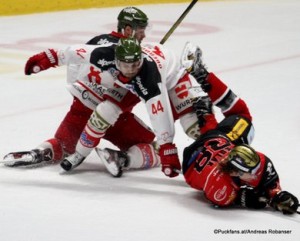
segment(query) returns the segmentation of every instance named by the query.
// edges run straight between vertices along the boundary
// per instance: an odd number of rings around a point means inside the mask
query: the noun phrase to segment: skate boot
[[[38,164],[45,163],[49,163],[52,161],[53,155],[52,150],[49,148],[45,149],[34,149],[30,151],[17,152],[13,152],[6,155],[4,157],[1,163],[4,163],[5,166],[13,167],[22,166],[35,166]]]
[[[115,177],[121,177],[123,173],[123,170],[129,167],[129,159],[126,153],[124,152],[106,148],[103,150],[99,148],[96,148],[96,152],[104,164],[106,168],[111,175]]]
[[[63,160],[60,164],[60,165],[65,171],[69,171],[73,169],[78,166],[84,161],[85,157],[80,154],[81,153],[75,152],[74,154],[70,155]]]

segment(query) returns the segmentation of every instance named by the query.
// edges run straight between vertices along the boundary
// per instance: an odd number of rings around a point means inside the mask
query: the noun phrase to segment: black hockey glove
[[[205,122],[205,120],[204,116],[208,114],[212,114],[213,112],[212,103],[209,97],[207,96],[200,96],[194,100],[193,105],[194,110],[196,113],[199,123],[200,127],[204,126]]]
[[[297,198],[297,197],[286,191],[282,191],[278,193],[271,199],[270,206],[284,214],[292,214],[296,213],[299,206],[299,202]]]
[[[264,194],[263,196],[261,193],[254,189],[250,187],[242,187],[239,192],[239,199],[237,202],[237,204],[239,204],[243,207],[255,209],[260,209],[265,208],[267,204],[264,198]]]

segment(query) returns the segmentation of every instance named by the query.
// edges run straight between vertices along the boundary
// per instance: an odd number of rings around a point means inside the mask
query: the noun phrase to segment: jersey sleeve
[[[172,114],[171,107],[166,86],[161,83],[158,83],[158,87],[161,93],[155,96],[154,96],[146,101],[146,106],[150,119],[153,128],[156,135],[158,144],[162,145],[166,143],[172,143],[174,138],[175,132],[173,115]]]
[[[271,198],[276,195],[279,191],[281,191],[279,176],[276,170],[275,169],[273,162],[266,156],[263,154],[259,152],[258,153],[262,161],[264,159],[265,166],[264,164],[264,170],[262,176],[262,178],[258,187],[260,189],[264,190],[268,196],[270,198]]]
[[[64,65],[68,65],[73,64],[77,65],[90,63],[95,65],[100,68],[104,66],[104,68],[109,66],[114,65],[114,56],[113,43],[101,45],[89,45],[85,44],[73,45],[66,48],[62,50],[58,50],[58,66]]]

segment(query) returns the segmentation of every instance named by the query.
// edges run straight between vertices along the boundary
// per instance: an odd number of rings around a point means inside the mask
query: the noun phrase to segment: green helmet
[[[142,56],[142,50],[140,45],[138,41],[134,38],[121,38],[119,41],[117,47],[116,45],[115,54],[116,60],[129,63],[139,61],[137,60],[141,60]]]
[[[254,149],[247,145],[243,144],[244,145],[239,145],[234,147],[229,154],[227,160],[228,158],[228,164],[232,167],[240,171],[248,173],[254,173],[258,168],[260,164],[260,159],[258,155]]]
[[[147,27],[148,23],[148,18],[146,14],[142,11],[139,9],[135,7],[126,7],[119,13],[118,18],[118,31],[121,32],[121,30],[125,28],[128,25],[135,29],[139,26],[140,27]]]

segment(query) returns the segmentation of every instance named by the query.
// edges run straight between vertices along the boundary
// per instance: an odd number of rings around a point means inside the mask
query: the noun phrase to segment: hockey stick
[[[182,14],[172,26],[162,39],[160,42],[160,44],[164,44],[170,36],[179,25],[185,17],[197,2],[199,0],[193,0]]]

